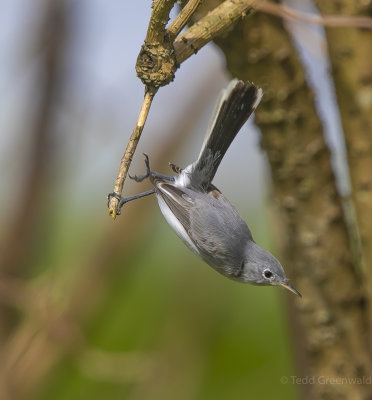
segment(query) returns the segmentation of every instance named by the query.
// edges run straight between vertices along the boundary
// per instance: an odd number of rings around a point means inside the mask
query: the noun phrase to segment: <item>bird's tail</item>
[[[248,119],[259,103],[262,97],[262,90],[251,83],[247,82],[245,83],[236,79],[231,81],[227,88],[222,91],[217,102],[208,127],[201,151],[197,160],[186,169],[190,180],[191,185],[201,187],[206,189],[213,179],[220,163],[228,148],[243,125]]]

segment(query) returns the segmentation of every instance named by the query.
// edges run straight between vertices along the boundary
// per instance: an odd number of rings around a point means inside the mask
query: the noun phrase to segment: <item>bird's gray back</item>
[[[229,275],[238,273],[237,269],[241,268],[244,257],[244,253],[245,247],[248,241],[253,240],[251,233],[247,225],[235,209],[223,195],[219,193],[212,195],[205,192],[196,192],[192,190],[184,189],[187,194],[193,199],[194,205],[189,209],[190,227],[189,233],[191,238],[199,249],[204,260],[225,275]]]

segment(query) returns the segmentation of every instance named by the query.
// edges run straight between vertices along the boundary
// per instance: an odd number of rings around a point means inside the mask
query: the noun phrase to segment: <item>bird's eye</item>
[[[265,278],[270,279],[273,277],[273,273],[268,269],[265,269],[263,272]]]

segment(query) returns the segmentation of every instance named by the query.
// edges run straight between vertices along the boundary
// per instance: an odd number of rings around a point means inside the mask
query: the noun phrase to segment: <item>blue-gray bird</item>
[[[183,169],[170,164],[177,174],[174,178],[151,171],[147,154],[144,158],[147,170],[146,175],[130,177],[138,182],[148,177],[155,189],[127,198],[123,198],[114,192],[109,195],[119,199],[118,215],[123,204],[129,201],[152,194],[156,195],[161,212],[168,223],[189,249],[222,275],[240,282],[261,285],[281,286],[300,296],[299,292],[290,284],[280,263],[275,257],[255,243],[250,230],[237,211],[226,198],[211,182],[224,155],[240,129],[258,105],[262,97],[262,90],[251,83],[234,79],[221,93],[208,127],[203,145],[197,160]]]

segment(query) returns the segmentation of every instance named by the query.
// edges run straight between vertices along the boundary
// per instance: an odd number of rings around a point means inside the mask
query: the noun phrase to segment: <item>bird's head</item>
[[[247,244],[245,250],[243,263],[244,263],[239,280],[247,283],[259,285],[264,285],[281,286],[297,295],[301,297],[301,295],[294,287],[290,285],[282,266],[276,258],[268,252],[259,246],[254,242],[250,240]]]

